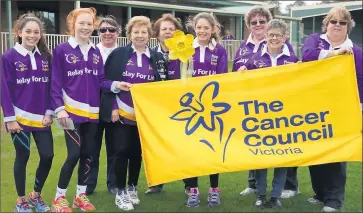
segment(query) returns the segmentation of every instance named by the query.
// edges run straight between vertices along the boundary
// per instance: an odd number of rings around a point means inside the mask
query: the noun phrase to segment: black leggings
[[[184,181],[186,187],[184,188],[194,188],[198,187],[198,177],[193,177],[191,178],[186,179],[182,180]],[[213,188],[217,188],[218,186],[219,178],[219,174],[211,174],[213,175],[209,175],[210,179],[210,187]]]
[[[113,129],[113,134],[112,138],[114,142],[115,153],[115,170],[117,185],[119,189],[126,189],[126,184],[127,170],[128,172],[128,186],[137,186],[140,172],[142,159],[141,152],[141,147],[138,130],[136,126],[123,124],[119,123],[115,123],[110,125]]]
[[[75,130],[66,130],[64,131],[67,148],[67,158],[61,170],[59,179],[58,183],[58,187],[65,190],[68,186],[73,173],[74,169],[79,160],[78,175],[78,185],[87,185],[86,182],[88,178],[88,174],[90,170],[90,164],[91,162],[90,157],[95,141],[95,136],[97,129],[97,123],[83,123],[79,124],[75,124]]]
[[[51,130],[46,130],[44,131],[40,131],[26,132],[22,131],[17,134],[12,133],[11,135],[16,152],[16,155],[14,165],[14,176],[17,193],[19,197],[25,196],[26,172],[26,167],[30,154],[30,134],[32,133],[34,139],[37,146],[40,159],[36,173],[35,181],[34,186],[34,191],[40,193],[48,176],[51,167],[54,154],[53,149],[53,140]]]

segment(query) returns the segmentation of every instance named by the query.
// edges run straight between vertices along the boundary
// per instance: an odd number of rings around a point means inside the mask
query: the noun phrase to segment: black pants
[[[78,185],[86,185],[88,177],[90,170],[90,165],[91,161],[90,156],[94,147],[95,141],[95,137],[97,129],[97,123],[83,123],[79,124],[75,124],[75,130],[66,130],[64,131],[67,148],[67,158],[61,170],[59,179],[58,183],[58,187],[65,190],[68,186],[73,173],[73,171],[77,163],[79,162],[78,173]]]
[[[113,124],[112,123],[113,133],[112,139],[114,143],[114,148],[116,153],[115,158],[115,171],[116,177],[117,187],[122,190],[126,188],[126,183],[127,173],[128,171],[128,180],[127,184],[130,186],[137,186],[141,167],[142,156],[141,155],[141,147],[139,135],[137,127],[138,126],[122,124],[118,122]]]
[[[116,187],[116,178],[114,170],[115,151],[114,150],[112,138],[112,128],[109,127],[114,123],[107,123],[100,121],[100,123],[98,124],[96,136],[94,149],[91,155],[91,169],[88,176],[87,187],[87,191],[91,191],[93,192],[96,187],[98,178],[99,170],[99,161],[100,153],[102,145],[103,134],[105,131],[105,140],[107,159],[107,176],[106,174],[107,182],[107,187],[109,190]]]
[[[288,169],[287,167],[287,172],[286,179],[285,183],[284,190],[287,190],[298,191],[298,186],[297,171],[298,167],[289,167]]]
[[[315,193],[315,198],[323,202],[325,206],[328,206],[336,209],[340,209],[342,207],[345,195],[346,173],[346,162],[341,162],[337,163],[332,163],[319,165],[309,166],[309,168],[311,179],[312,187]]]
[[[194,177],[186,179],[183,180],[186,186],[186,188],[194,188],[198,187],[198,177]],[[209,175],[210,181],[210,186],[211,188],[215,188],[218,187],[219,178],[219,174],[211,174],[213,175]]]
[[[26,132],[22,131],[17,134],[12,133],[11,135],[15,149],[16,153],[14,165],[14,176],[16,188],[18,196],[25,196],[26,172],[26,167],[30,154],[30,134],[32,134],[34,139],[37,146],[38,151],[40,159],[36,173],[34,188],[34,192],[41,192],[42,189],[50,171],[54,154],[53,147],[53,140],[51,130],[47,130],[45,131],[40,131]]]
[[[285,183],[284,190],[290,190],[297,191],[298,189],[297,170],[298,167],[291,167],[287,168],[286,182]],[[256,183],[255,174],[255,170],[251,170],[249,171],[248,180],[248,187],[254,189],[256,189]]]

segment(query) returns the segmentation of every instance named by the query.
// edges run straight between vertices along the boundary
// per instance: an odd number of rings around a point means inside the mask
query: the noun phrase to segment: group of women
[[[14,210],[18,212],[32,212],[33,207],[36,211],[73,212],[66,198],[67,189],[75,167],[79,161],[78,181],[72,207],[87,211],[95,210],[88,197],[95,189],[97,183],[100,151],[104,131],[107,154],[107,185],[109,192],[115,195],[115,205],[122,210],[133,210],[140,202],[137,189],[142,160],[140,141],[130,90],[133,84],[180,79],[180,61],[168,59],[169,51],[165,44],[165,40],[172,37],[174,31],[183,29],[180,20],[170,14],[165,14],[152,25],[150,19],[144,16],[131,17],[126,27],[126,34],[130,42],[127,46],[117,47],[117,38],[122,30],[113,16],[106,16],[98,22],[95,8],[80,8],[72,11],[67,17],[68,28],[70,36],[67,42],[58,45],[51,54],[47,47],[43,26],[40,20],[32,14],[25,14],[18,19],[14,26],[14,37],[16,44],[2,55],[1,86],[1,102],[6,128],[11,134],[16,153],[14,167],[15,184],[18,196]],[[235,56],[232,71],[238,72],[291,63],[297,63],[299,59],[287,39],[288,27],[282,20],[273,19],[268,9],[256,6],[245,16],[246,24],[251,33],[246,41],[242,41],[241,45]],[[302,51],[302,62],[322,59],[345,54],[354,54],[360,98],[361,104],[363,95],[362,50],[351,41],[348,36],[354,26],[350,13],[345,8],[333,8],[325,18],[322,24],[322,33],[313,34],[306,39]],[[209,72],[193,72],[193,77],[203,76],[203,73],[223,74],[228,72],[228,60],[226,50],[220,43],[220,25],[214,16],[208,13],[198,13],[189,23],[193,27],[196,37],[193,43],[195,49],[193,70],[203,70]],[[297,168],[275,168],[270,200],[266,198],[267,176],[267,169],[250,171],[248,188],[242,191],[241,195],[256,194],[256,200],[253,205],[257,208],[282,208],[280,198],[289,198],[299,193],[297,182]],[[329,212],[337,211],[342,207],[346,180],[346,162],[309,166],[314,196],[307,201],[311,203],[325,203],[322,211]],[[67,152],[67,157],[61,169],[55,194],[50,207],[44,202],[41,192],[52,165],[53,153],[53,139],[51,129],[52,117],[63,126]],[[34,189],[26,199],[25,190],[26,168],[30,153],[30,137],[31,133],[37,146],[40,158],[34,182]],[[197,176],[183,180],[187,197],[186,206],[197,207],[200,203]],[[219,186],[219,174],[211,174],[207,201],[210,207],[222,204]],[[90,36],[97,28],[101,42],[96,45],[91,42]],[[163,190],[163,185],[149,187],[146,193],[157,193]],[[159,40],[158,46],[152,48],[147,45],[153,35]],[[66,128],[70,120],[74,123],[74,128]]]

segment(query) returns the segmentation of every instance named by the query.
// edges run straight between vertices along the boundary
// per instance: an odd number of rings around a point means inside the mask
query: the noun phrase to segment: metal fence
[[[48,44],[48,48],[52,51],[58,44],[68,41],[69,35],[51,34],[46,34],[46,43]],[[228,56],[228,60],[233,60],[235,54],[239,47],[241,43],[241,40],[229,40],[227,41],[221,41],[221,43],[226,49]],[[1,54],[6,51],[9,47],[8,46],[9,33],[7,32],[1,32],[1,39],[2,43],[1,50]],[[125,46],[127,45],[129,41],[128,41],[127,37],[118,37],[117,41],[117,45],[120,46]],[[149,46],[152,47],[156,46],[158,43],[157,39],[153,38],[149,40]],[[100,42],[98,36],[92,36],[91,39],[94,44],[98,44]]]

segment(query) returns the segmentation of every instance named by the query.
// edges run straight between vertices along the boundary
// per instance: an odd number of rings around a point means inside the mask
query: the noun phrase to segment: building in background
[[[69,1],[34,1],[6,0],[1,2],[1,30],[2,42],[6,44],[2,46],[1,51],[3,51],[11,44],[10,31],[12,23],[21,15],[28,12],[31,12],[38,16],[45,24],[45,29],[47,34],[55,34],[52,38],[47,41],[51,48],[64,41],[64,38],[56,35],[67,35],[67,28],[66,17],[71,10],[78,7],[96,7],[98,16],[112,15],[116,17],[118,23],[121,24],[123,30],[121,36],[125,36],[125,28],[126,24],[131,17],[141,15],[147,16],[153,21],[157,20],[163,13],[171,13],[180,18],[184,27],[184,31],[191,33],[192,29],[187,29],[185,24],[187,20],[191,18],[199,12],[211,12],[215,15],[222,26],[222,34],[225,29],[229,29],[231,33],[238,41],[234,42],[232,53],[239,48],[240,41],[248,37],[249,32],[244,23],[244,15],[249,9],[255,5],[262,5],[268,8],[273,12],[274,4],[270,5],[262,1],[239,1],[213,0],[148,0],[143,1],[111,0],[91,0]],[[284,19],[288,22],[295,22],[299,23],[300,18],[295,18],[280,16],[280,18]],[[296,47],[298,46],[297,41],[291,41]]]

